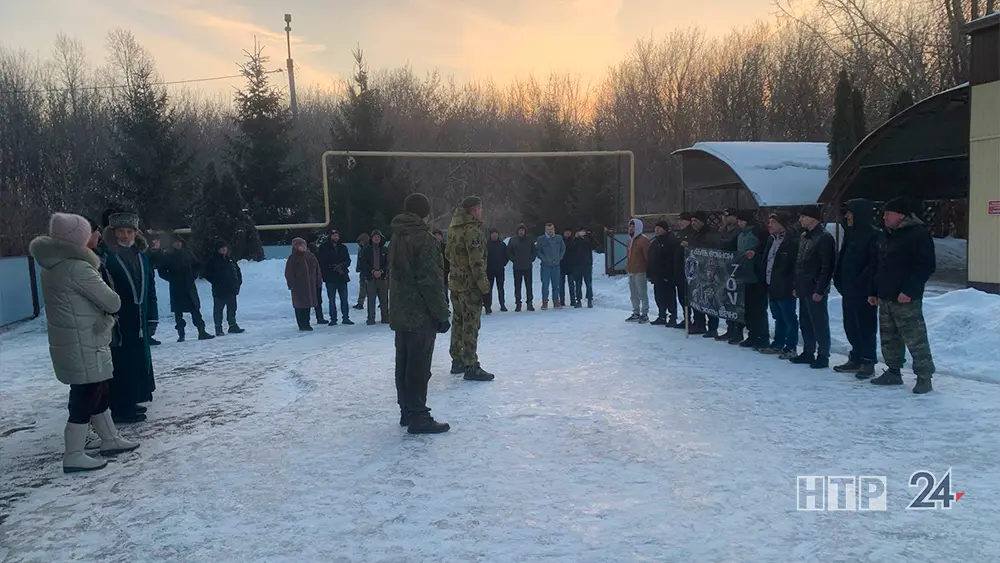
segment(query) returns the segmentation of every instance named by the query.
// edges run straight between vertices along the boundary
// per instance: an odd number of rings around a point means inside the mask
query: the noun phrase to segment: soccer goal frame
[[[320,223],[275,224],[255,225],[258,231],[292,230],[305,229],[326,229],[331,223],[329,168],[329,157],[368,157],[442,159],[518,159],[541,158],[566,158],[596,156],[627,156],[629,160],[629,217],[635,217],[635,154],[628,150],[558,151],[524,152],[434,152],[412,151],[369,151],[329,150],[324,152],[321,158],[323,181],[324,222]],[[191,234],[191,228],[174,230],[178,234]]]

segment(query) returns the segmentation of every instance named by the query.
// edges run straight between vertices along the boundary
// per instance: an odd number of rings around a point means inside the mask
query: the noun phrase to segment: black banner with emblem
[[[744,282],[734,276],[740,264],[740,257],[733,251],[702,248],[686,248],[685,253],[684,271],[687,282],[689,304],[692,309],[720,319],[741,322],[745,322]]]

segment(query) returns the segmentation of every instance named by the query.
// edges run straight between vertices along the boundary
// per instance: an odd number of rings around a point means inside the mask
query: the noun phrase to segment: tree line
[[[683,206],[679,168],[670,153],[701,140],[831,142],[831,158],[842,159],[867,131],[915,101],[966,81],[969,55],[963,24],[996,8],[991,0],[818,0],[802,11],[793,0],[775,0],[776,23],[757,23],[715,38],[698,29],[680,29],[660,38],[641,40],[595,84],[562,73],[499,84],[491,81],[458,82],[434,72],[420,75],[409,68],[370,70],[360,49],[354,52],[355,72],[338,88],[311,87],[298,93],[298,116],[290,115],[283,75],[275,73],[266,53],[256,44],[244,52],[239,68],[244,81],[229,99],[208,96],[195,89],[163,85],[150,53],[126,29],[109,32],[103,63],[92,64],[78,41],[60,34],[49,57],[33,57],[13,46],[0,46],[0,227],[0,255],[24,253],[29,237],[44,231],[51,211],[73,211],[96,217],[112,201],[137,210],[150,230],[194,226],[196,238],[238,237],[247,257],[261,256],[254,225],[322,221],[322,153],[327,150],[501,151],[632,150],[636,155],[636,191],[638,212],[674,212]],[[627,209],[627,162],[615,157],[498,160],[438,159],[330,158],[328,169],[333,222],[348,239],[373,228],[386,229],[406,193],[421,190],[431,198],[437,227],[446,227],[451,208],[467,194],[484,196],[488,223],[509,232],[522,221],[535,233],[548,221],[593,229],[623,223]],[[278,242],[300,232],[261,232],[263,242]]]

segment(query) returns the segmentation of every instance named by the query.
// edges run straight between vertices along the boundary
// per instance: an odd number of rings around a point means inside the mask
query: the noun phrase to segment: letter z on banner
[[[745,322],[744,282],[734,277],[740,262],[734,251],[700,248],[687,248],[685,252],[684,274],[687,281],[687,293],[689,306],[695,310],[725,320]]]

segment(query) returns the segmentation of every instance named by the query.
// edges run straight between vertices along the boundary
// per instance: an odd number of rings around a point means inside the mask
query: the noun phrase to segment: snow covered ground
[[[279,260],[244,265],[245,283],[238,316],[249,333],[203,342],[173,343],[165,286],[161,285],[162,346],[154,350],[158,389],[146,423],[124,427],[124,435],[143,441],[138,451],[113,459],[107,469],[90,475],[63,475],[59,466],[67,389],[52,378],[42,321],[34,321],[0,338],[0,562],[101,561],[346,561],[413,562],[804,561],[989,561],[1000,552],[995,501],[1000,491],[997,364],[991,357],[1000,346],[1000,298],[965,290],[927,299],[927,314],[940,373],[933,394],[914,397],[907,388],[881,389],[831,371],[817,372],[659,327],[627,325],[628,295],[623,281],[596,276],[597,309],[498,313],[484,319],[479,356],[498,379],[476,384],[448,374],[447,337],[438,341],[429,396],[435,416],[453,424],[448,435],[413,437],[398,427],[392,376],[393,343],[385,325],[322,328],[307,334],[296,332]],[[797,475],[883,475],[889,479],[887,512],[796,512]],[[951,467],[953,491],[966,494],[951,510],[909,511],[903,509],[919,490],[908,486],[910,473],[924,468],[940,476]],[[210,300],[208,286],[200,286],[205,311]],[[838,351],[846,350],[841,332],[835,331]],[[836,329],[840,304],[830,303]]]

